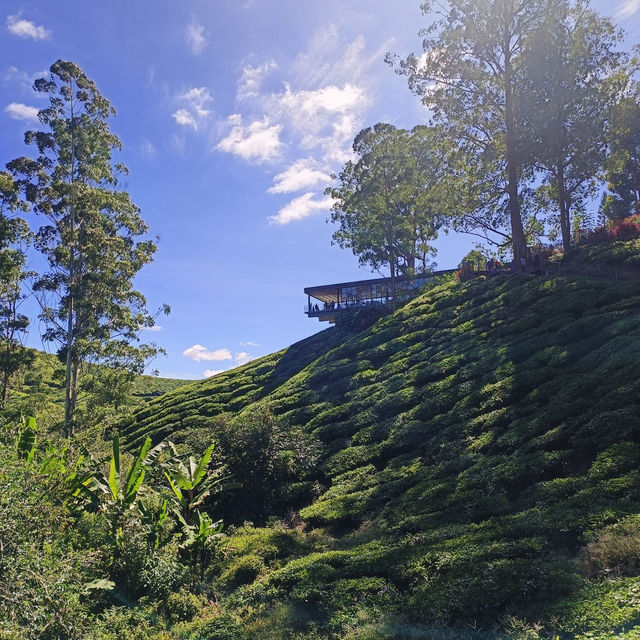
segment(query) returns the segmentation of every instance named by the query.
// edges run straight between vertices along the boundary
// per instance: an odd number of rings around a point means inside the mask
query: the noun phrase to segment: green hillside
[[[122,424],[122,434],[132,448],[146,435],[194,444],[216,438],[221,413],[234,414],[239,425],[264,406],[289,429],[298,429],[322,444],[319,464],[304,476],[307,492],[281,490],[297,513],[270,527],[259,529],[246,525],[231,531],[227,552],[215,565],[210,578],[245,637],[453,638],[487,637],[470,629],[498,628],[511,637],[581,637],[639,637],[631,628],[640,622],[640,580],[637,576],[639,525],[632,515],[640,512],[640,282],[591,278],[518,276],[439,285],[359,334],[330,329],[281,352],[250,363],[239,369],[175,390],[151,402]],[[632,519],[612,529],[606,528],[625,518]]]
[[[8,394],[8,410],[24,414],[35,413],[42,424],[50,425],[60,420],[64,414],[64,366],[55,354],[33,350],[34,362],[12,378]],[[148,375],[139,375],[134,378],[127,400],[129,405],[134,406],[144,404],[150,400],[189,383],[189,381]],[[86,404],[85,394],[80,394],[80,405]]]

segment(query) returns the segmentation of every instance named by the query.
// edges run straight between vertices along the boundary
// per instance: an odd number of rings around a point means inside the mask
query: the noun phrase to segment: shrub
[[[264,570],[265,566],[261,558],[253,554],[248,554],[240,557],[233,561],[229,567],[224,572],[218,581],[221,586],[232,589],[239,586],[252,583]]]
[[[269,409],[263,407],[239,416],[233,421],[225,417],[218,420],[215,432],[221,458],[233,480],[243,485],[235,491],[223,494],[219,499],[218,509],[225,522],[238,523],[248,520],[259,522],[272,515],[279,515],[278,506],[283,515],[288,510],[278,503],[278,494],[283,485],[306,479],[305,474],[314,469],[320,453],[320,444],[314,437],[304,432],[301,428],[287,425],[274,417]]]
[[[183,587],[178,591],[168,595],[161,608],[161,612],[169,624],[174,624],[185,621],[190,621],[201,613],[204,607],[205,602],[202,596],[198,596],[190,592],[187,588]]]
[[[231,615],[224,613],[211,619],[204,621],[196,621],[185,628],[179,630],[182,631],[179,637],[186,637],[192,640],[243,640],[244,636],[239,625]]]
[[[627,517],[619,522],[604,529],[597,535],[596,539],[588,544],[584,549],[583,566],[584,572],[588,575],[600,575],[633,576],[640,575],[640,514]]]
[[[612,236],[617,239],[629,240],[640,236],[640,215],[634,215],[636,216],[631,216],[620,221],[615,225],[612,231]]]

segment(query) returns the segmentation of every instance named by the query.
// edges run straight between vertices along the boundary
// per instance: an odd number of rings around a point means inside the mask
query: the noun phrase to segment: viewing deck
[[[308,301],[303,310],[308,317],[317,318],[322,322],[335,323],[336,316],[342,311],[374,304],[388,305],[393,299],[391,278],[379,278],[375,279],[364,280],[309,287],[303,290],[308,297]],[[396,295],[412,292],[416,296],[422,287],[439,275],[453,273],[456,269],[448,269],[419,274],[413,277],[396,277]]]

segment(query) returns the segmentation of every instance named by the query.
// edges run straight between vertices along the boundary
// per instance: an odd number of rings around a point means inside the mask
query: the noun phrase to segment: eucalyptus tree
[[[24,219],[14,214],[24,208],[24,203],[20,200],[18,185],[8,173],[0,171],[0,409],[5,407],[10,379],[19,370],[33,361],[34,354],[23,345],[29,323],[28,317],[19,310],[25,296],[22,285],[29,274],[26,270],[26,256],[25,249],[30,237],[29,231]]]
[[[50,68],[50,77],[37,79],[33,89],[49,98],[49,105],[38,113],[42,130],[26,132],[25,142],[38,150],[35,158],[18,158],[7,165],[18,179],[31,206],[48,221],[36,233],[36,245],[48,262],[48,271],[40,276],[34,287],[41,294],[42,318],[46,324],[44,339],[59,344],[59,355],[66,364],[65,393],[65,433],[69,437],[73,434],[82,364],[95,361],[111,368],[141,372],[146,360],[158,352],[154,345],[139,345],[137,334],[142,327],[153,325],[143,295],[134,288],[133,279],[142,267],[152,260],[156,247],[153,241],[142,238],[148,230],[137,207],[120,185],[119,178],[126,173],[126,167],[113,161],[113,153],[121,149],[121,141],[110,131],[109,120],[115,113],[115,109],[74,62],[59,60]]]
[[[334,200],[330,220],[340,226],[333,234],[333,241],[343,248],[350,248],[361,264],[376,270],[388,266],[394,299],[397,275],[415,273],[418,261],[426,268],[427,256],[435,251],[429,243],[435,238],[442,221],[438,197],[438,158],[437,133],[429,127],[417,127],[411,131],[397,129],[391,125],[380,123],[359,132],[354,141],[353,149],[358,158],[345,164],[341,172],[332,178],[338,182],[337,186],[327,188],[324,193]]]
[[[507,229],[515,261],[519,260],[526,252],[525,227],[522,208],[523,184],[532,173],[523,146],[523,126],[520,108],[523,83],[523,48],[528,37],[542,26],[550,0],[427,0],[421,4],[422,13],[431,15],[431,24],[421,31],[423,50],[421,55],[411,55],[403,60],[393,55],[386,59],[396,67],[396,72],[407,76],[409,86],[432,111],[434,121],[446,128],[451,148],[461,151],[456,159],[461,180],[474,180],[463,199],[464,209],[455,200],[450,203],[452,211],[466,219],[459,225],[466,229],[497,230]]]
[[[535,165],[542,173],[544,187],[555,206],[564,248],[568,249],[571,244],[572,215],[584,207],[585,200],[595,194],[598,173],[607,156],[607,130],[611,114],[624,88],[626,77],[624,70],[626,56],[618,47],[623,36],[611,21],[590,10],[585,0],[579,0],[575,3],[553,2],[540,29],[527,40],[524,53],[525,83],[522,109],[528,125],[529,147]]]
[[[608,138],[610,154],[605,163],[605,176],[608,183],[609,193],[604,196],[602,211],[609,218],[624,218],[628,216],[640,214],[640,87],[635,88],[635,95],[631,94],[625,95],[613,109]]]

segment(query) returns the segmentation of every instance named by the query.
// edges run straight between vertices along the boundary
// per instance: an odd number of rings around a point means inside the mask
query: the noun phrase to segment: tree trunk
[[[8,389],[9,375],[9,371],[4,371],[2,375],[2,386],[0,400],[0,408],[4,409],[6,406],[6,402]]]
[[[66,437],[71,438],[73,434],[73,421],[75,406],[72,396],[73,384],[72,378],[73,364],[73,314],[74,310],[73,297],[70,295],[68,306],[67,336],[66,343],[67,350],[66,357],[65,396],[65,417],[64,428]]]
[[[558,165],[557,179],[558,187],[557,201],[560,214],[560,222],[563,248],[565,252],[569,250],[571,245],[571,231],[569,209],[567,202],[565,189],[564,174],[562,166]]]
[[[390,266],[391,285],[392,301],[392,311],[396,311],[396,271],[395,267],[396,257],[392,255],[389,262]]]
[[[517,268],[519,268],[520,259],[526,255],[526,244],[519,201],[518,154],[516,140],[516,131],[513,100],[513,83],[512,76],[513,70],[510,56],[509,25],[511,20],[505,15],[505,42],[503,43],[505,60],[504,79],[505,113],[505,154],[507,174],[507,192],[509,200],[508,206],[510,217],[514,261]]]

